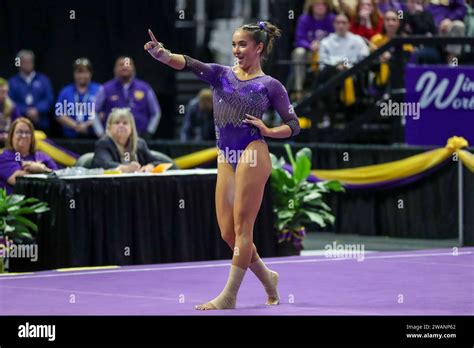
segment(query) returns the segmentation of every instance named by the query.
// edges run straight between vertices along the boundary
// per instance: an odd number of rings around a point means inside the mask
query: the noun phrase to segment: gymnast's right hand
[[[157,41],[157,40],[154,35],[150,29],[148,29],[148,32],[151,39],[151,41],[148,41],[144,46],[144,50],[148,52],[151,56],[157,60],[161,61],[163,57],[167,52],[167,51],[161,43]]]

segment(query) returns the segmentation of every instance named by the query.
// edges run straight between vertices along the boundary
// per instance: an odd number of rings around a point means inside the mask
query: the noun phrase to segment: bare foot
[[[210,302],[195,306],[195,309],[198,310],[216,310],[217,308]]]
[[[198,305],[194,308],[197,310],[214,310],[231,309],[235,309],[236,307],[236,299],[219,295],[219,296],[212,300],[206,303],[199,305]]]
[[[279,275],[276,271],[271,271],[271,276],[272,288],[268,289],[267,293],[269,293],[268,298],[266,304],[269,305],[278,305],[280,301],[279,293],[278,292],[278,287]]]

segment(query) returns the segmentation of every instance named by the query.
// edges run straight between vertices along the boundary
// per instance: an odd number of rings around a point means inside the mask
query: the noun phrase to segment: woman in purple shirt
[[[304,13],[298,18],[295,36],[295,48],[292,52],[292,59],[294,63],[293,72],[294,83],[293,84],[295,100],[299,101],[303,96],[303,88],[307,67],[306,63],[310,61],[317,62],[317,57],[321,40],[334,31],[333,22],[335,17],[331,1],[327,0],[306,0],[304,7]]]
[[[147,42],[144,47],[155,59],[177,70],[188,69],[198,77],[212,86],[214,118],[218,151],[218,171],[216,189],[216,213],[222,237],[234,252],[228,280],[225,288],[217,297],[207,303],[197,306],[196,309],[203,310],[235,308],[238,290],[248,267],[252,270],[263,284],[268,296],[267,305],[275,305],[280,302],[277,288],[279,275],[268,269],[258,255],[253,240],[253,226],[261,204],[265,185],[270,175],[272,167],[267,144],[263,137],[286,138],[298,134],[300,130],[299,122],[290,103],[286,90],[279,81],[263,73],[261,66],[261,59],[265,58],[272,48],[275,39],[280,36],[280,29],[267,22],[241,26],[234,32],[232,40],[232,50],[237,63],[232,67],[215,64],[206,64],[185,55],[173,54],[157,41],[149,30],[151,41]],[[277,111],[284,121],[283,125],[269,129],[261,119],[263,114],[271,105]]]
[[[12,193],[17,177],[27,174],[49,172],[58,168],[56,163],[46,154],[36,150],[36,144],[34,136],[34,127],[30,120],[26,118],[20,117],[13,122],[9,130],[6,144],[6,148],[0,155],[0,188],[6,188],[8,194]]]

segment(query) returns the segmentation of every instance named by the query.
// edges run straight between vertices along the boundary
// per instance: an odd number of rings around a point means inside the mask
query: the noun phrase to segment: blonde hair
[[[137,160],[138,134],[136,127],[135,120],[130,108],[113,108],[107,119],[106,134],[113,140],[120,152],[122,159],[127,151],[130,153],[130,161]],[[125,148],[124,148],[118,144],[110,133],[110,129],[113,123],[117,121],[124,119],[130,123],[132,132]]]
[[[13,104],[12,100],[8,97],[8,93],[7,95],[4,104],[2,112],[4,116],[4,118],[9,118],[11,117],[11,113],[13,110]],[[9,86],[8,81],[2,78],[0,78],[0,88],[6,88],[7,92],[8,92]]]
[[[201,109],[202,109],[208,106],[212,107],[212,101],[213,97],[211,89],[207,88],[202,88],[198,94],[199,105]]]

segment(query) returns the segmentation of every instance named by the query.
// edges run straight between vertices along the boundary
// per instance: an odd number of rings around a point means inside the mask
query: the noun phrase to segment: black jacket
[[[437,31],[432,14],[430,12],[426,11],[419,12],[415,14],[411,14],[406,11],[405,16],[403,26],[402,26],[407,33],[411,35],[425,35],[430,32],[432,35],[436,35]]]
[[[118,167],[120,164],[120,155],[117,147],[111,137],[105,135],[96,142],[94,157],[92,164],[92,168],[100,168],[109,169]],[[146,143],[143,139],[139,138],[137,145],[137,160],[142,166],[150,163],[157,165],[161,163],[150,151]]]

